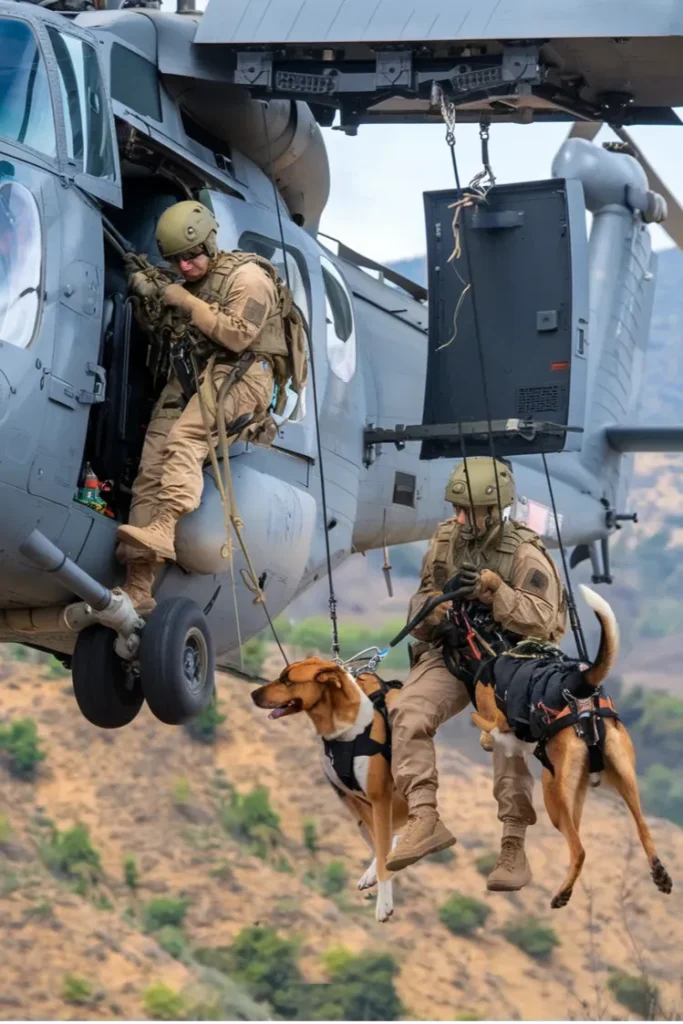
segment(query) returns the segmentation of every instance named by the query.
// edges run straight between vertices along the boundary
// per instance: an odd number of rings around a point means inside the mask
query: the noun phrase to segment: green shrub
[[[11,840],[12,830],[8,818],[4,813],[0,813],[0,846],[7,843]]]
[[[498,853],[494,851],[490,851],[481,855],[476,859],[475,864],[477,870],[482,876],[486,877],[492,872],[496,865],[498,860]]]
[[[143,912],[143,926],[147,932],[155,932],[166,926],[182,927],[187,911],[187,905],[186,900],[163,897],[150,900],[146,905]]]
[[[484,924],[490,913],[490,908],[475,898],[457,892],[452,894],[440,909],[440,918],[442,922],[454,935],[469,935],[477,928]]]
[[[147,987],[143,997],[143,1006],[146,1014],[150,1019],[169,1021],[185,1019],[187,1009],[183,998],[177,993],[164,984],[158,983]]]
[[[229,805],[224,806],[221,813],[222,823],[227,832],[239,841],[249,843],[253,852],[265,859],[269,851],[278,845],[280,837],[280,819],[270,806],[269,796],[267,788],[256,786],[247,794],[234,793]]]
[[[289,1006],[283,1005],[287,1000],[281,1001],[281,1010],[289,1009],[294,1019],[305,1020],[378,1021],[395,1020],[401,1016],[403,1011],[394,983],[399,968],[390,954],[364,953],[347,959],[334,970],[331,982],[327,984],[300,986],[294,988],[290,996],[299,996],[299,1001]]]
[[[139,883],[137,863],[134,855],[128,855],[124,858],[123,865],[123,873],[125,884],[133,891],[137,890]]]
[[[47,672],[50,678],[61,679],[71,678],[71,671],[65,667],[63,663],[59,661],[56,657],[50,655],[47,665]]]
[[[428,856],[425,860],[435,863],[444,864],[450,864],[454,862],[456,858],[456,852],[451,848],[447,848],[436,852]]]
[[[45,754],[40,747],[35,720],[26,718],[14,722],[8,726],[0,727],[0,750],[4,750],[8,756],[10,772],[16,777],[29,780],[34,778],[36,769],[39,763],[45,759]]]
[[[174,806],[179,807],[187,806],[191,798],[191,792],[189,782],[186,777],[179,777],[174,780],[172,791],[172,799]]]
[[[244,670],[247,674],[254,676],[260,676],[267,654],[269,643],[269,634],[264,632],[253,637],[242,646],[242,655]]]
[[[341,946],[336,947],[331,947],[323,954],[322,959],[328,974],[334,976],[350,962],[354,959],[354,955],[348,948]]]
[[[306,819],[303,823],[303,841],[306,848],[314,855],[318,849],[318,844],[317,829],[315,821],[311,819]]]
[[[155,939],[164,951],[176,959],[182,959],[187,947],[187,943],[184,935],[181,929],[172,925],[165,925],[158,930],[155,934]]]
[[[646,1020],[655,1019],[654,1015],[657,1011],[659,1000],[659,989],[644,976],[633,976],[621,971],[614,971],[608,979],[608,987],[615,999],[641,1018]]]
[[[546,959],[551,955],[553,948],[559,945],[560,941],[555,931],[551,926],[545,925],[533,916],[519,918],[508,923],[502,930],[503,934],[508,940],[530,956],[541,960]]]
[[[91,843],[88,829],[80,824],[62,832],[54,828],[49,844],[44,850],[44,858],[49,867],[68,877],[78,879],[85,883],[96,880],[101,872],[100,854]]]
[[[346,887],[348,879],[344,863],[338,860],[332,861],[326,865],[322,873],[321,888],[325,895],[329,896],[333,896],[342,892]]]
[[[209,705],[186,723],[184,728],[194,741],[206,744],[213,744],[216,740],[218,727],[225,722],[226,716],[220,713],[217,708],[215,697]]]
[[[66,1002],[77,1005],[86,1005],[92,1002],[93,998],[93,987],[87,980],[77,975],[69,973],[64,978],[62,989],[62,999]]]
[[[649,766],[640,784],[641,795],[644,808],[647,813],[660,816],[669,820],[683,827],[683,782],[680,771],[676,771],[659,764],[654,764]]]
[[[231,947],[213,950],[198,951],[196,958],[206,966],[213,966],[243,983],[253,998],[260,1002],[269,1002],[273,1007],[278,1008],[278,995],[300,980],[297,964],[297,946],[293,940],[280,938],[271,927],[251,926],[240,931]]]

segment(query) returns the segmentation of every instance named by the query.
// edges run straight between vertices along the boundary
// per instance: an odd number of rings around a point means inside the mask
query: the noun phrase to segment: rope
[[[561,535],[553,488],[545,453],[541,454],[548,487],[561,557],[566,584],[566,593],[570,622],[575,641],[579,659],[584,662],[589,661],[584,633],[576,607],[564,546]]]
[[[337,603],[334,589],[328,520],[323,453],[321,439],[316,369],[315,364],[314,348],[305,316],[300,315],[307,339],[311,369],[311,376],[313,388],[314,412],[318,458],[320,472],[321,500],[323,517],[329,599],[328,603],[332,634],[332,652],[334,660],[340,662],[340,646],[338,628]],[[262,106],[263,125],[268,154],[269,172],[275,200],[287,285],[291,292],[287,253],[280,207],[280,200],[275,181],[271,144],[266,115],[266,102]]]

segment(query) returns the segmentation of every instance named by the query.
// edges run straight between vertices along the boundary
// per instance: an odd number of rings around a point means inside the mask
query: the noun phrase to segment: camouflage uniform
[[[410,603],[408,618],[413,618],[430,598],[443,592],[446,584],[464,564],[475,562],[479,568],[494,573],[497,588],[487,601],[493,620],[506,631],[516,636],[533,636],[558,643],[566,630],[566,611],[561,581],[557,568],[535,533],[522,524],[507,520],[501,528],[496,520],[477,538],[453,517],[439,525],[423,561],[420,586]],[[414,666],[390,713],[392,729],[392,770],[396,786],[408,801],[410,810],[433,824],[433,834],[420,842],[443,849],[450,835],[436,813],[438,779],[433,738],[438,728],[468,705],[469,695],[464,683],[448,671],[439,647],[433,645],[435,628],[445,619],[448,605],[441,604],[417,626],[413,633],[418,642],[413,649]],[[522,843],[527,826],[537,822],[532,800],[533,780],[523,756],[506,757],[501,746],[493,747],[494,796],[498,804],[498,816],[504,825],[505,863],[517,862],[515,871],[495,870],[490,877],[490,888],[519,889],[528,872]],[[402,855],[400,844],[388,865],[406,866],[411,854]],[[477,462],[492,461],[469,459],[470,471],[474,476]],[[430,825],[424,825],[421,832],[428,833]]]

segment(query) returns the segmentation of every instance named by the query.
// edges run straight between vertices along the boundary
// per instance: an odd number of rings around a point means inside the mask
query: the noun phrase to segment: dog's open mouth
[[[275,708],[268,717],[271,719],[275,719],[298,713],[302,710],[303,703],[301,698],[295,698]]]

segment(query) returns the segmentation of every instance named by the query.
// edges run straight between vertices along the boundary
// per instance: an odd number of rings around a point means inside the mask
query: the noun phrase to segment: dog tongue
[[[271,719],[275,719],[291,714],[295,707],[289,706],[284,706],[273,710],[268,717]]]

